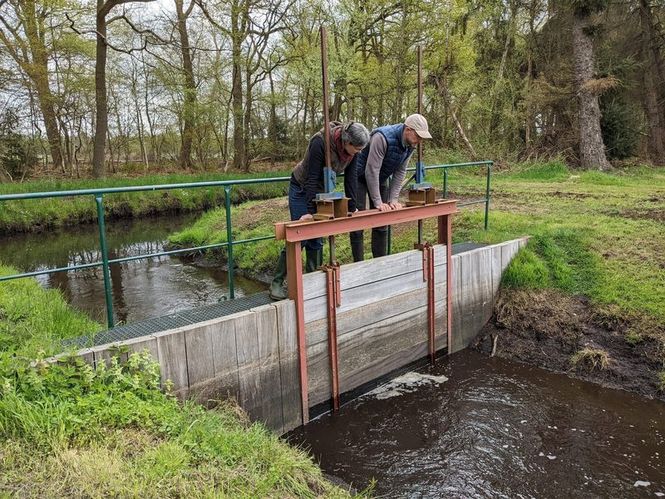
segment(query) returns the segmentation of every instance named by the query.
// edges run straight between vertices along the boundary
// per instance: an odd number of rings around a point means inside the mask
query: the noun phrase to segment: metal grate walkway
[[[117,327],[113,329],[100,332],[92,336],[85,336],[64,340],[62,344],[65,349],[78,348],[83,348],[122,341],[152,334],[241,312],[256,307],[272,303],[267,291],[248,296],[220,302],[216,304],[198,307],[194,309],[182,311],[165,316],[148,319],[134,323]]]

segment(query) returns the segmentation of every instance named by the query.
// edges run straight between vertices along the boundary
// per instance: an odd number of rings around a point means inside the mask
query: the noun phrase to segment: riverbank
[[[135,354],[123,363],[116,359],[94,368],[73,357],[53,364],[39,360],[60,352],[60,339],[88,334],[102,327],[69,308],[58,291],[42,289],[33,279],[1,283],[0,292],[0,494],[37,497],[349,497],[348,492],[329,483],[305,452],[290,446],[258,424],[252,424],[234,402],[222,402],[209,411],[194,403],[182,403],[160,388],[159,366],[146,354]],[[16,273],[15,269],[0,266],[1,273]]]
[[[584,316],[594,319],[585,328],[597,332],[589,338],[579,335],[562,349],[550,352],[560,370],[591,379],[589,372],[599,371],[599,367],[587,369],[591,358],[606,356],[593,350],[599,334],[621,347],[607,354],[613,359],[608,365],[640,364],[640,369],[618,367],[614,382],[628,389],[652,396],[661,396],[665,377],[665,259],[661,248],[665,247],[665,170],[639,166],[616,170],[610,173],[572,171],[560,162],[514,165],[494,173],[489,231],[483,231],[483,213],[481,208],[465,208],[453,221],[453,242],[495,243],[526,235],[532,237],[529,246],[521,252],[504,276],[503,288],[523,291],[527,296],[520,305],[513,304],[512,295],[503,293],[504,310],[525,308],[525,316],[509,323],[513,329],[526,335],[530,343],[522,345],[518,360],[548,367],[539,353],[544,336],[531,327],[528,317],[553,317],[554,323],[542,325],[558,336],[567,326],[564,317],[576,311],[575,303],[584,303],[588,309]],[[234,208],[233,219],[235,240],[272,234],[272,222],[288,219],[287,201],[283,198],[240,205]],[[281,246],[273,240],[233,247],[238,270],[250,276],[271,275]],[[190,228],[173,235],[169,240],[176,246],[199,245],[225,241],[226,233],[223,210],[209,212]],[[449,174],[450,197],[464,200],[480,198],[483,194],[484,177],[472,171],[456,171]],[[416,237],[416,225],[404,224],[393,228],[393,252],[410,249]],[[348,237],[337,237],[337,257],[342,264],[351,261]],[[546,292],[563,298],[552,299],[552,310],[540,309],[541,295]],[[425,223],[425,237],[433,241],[436,231],[435,223]],[[498,341],[499,354],[510,348],[508,339]],[[224,261],[224,252],[216,252],[206,257]],[[556,307],[563,299],[572,300],[570,307]],[[632,361],[623,357],[621,351],[637,357]],[[609,376],[609,371],[595,379]]]

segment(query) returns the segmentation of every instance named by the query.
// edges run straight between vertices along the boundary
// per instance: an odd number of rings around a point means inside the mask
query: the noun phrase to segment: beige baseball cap
[[[422,138],[427,139],[431,139],[432,137],[428,130],[428,125],[427,121],[424,116],[416,113],[411,115],[407,117],[404,123],[406,126],[412,129]]]

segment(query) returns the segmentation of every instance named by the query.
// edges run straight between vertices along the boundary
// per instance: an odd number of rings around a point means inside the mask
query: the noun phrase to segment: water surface
[[[324,470],[359,489],[365,488],[373,477],[377,480],[376,493],[389,497],[665,497],[665,404],[498,358],[488,358],[471,351],[464,351],[440,360],[434,369],[426,367],[343,407],[338,414],[324,416],[291,433],[290,440],[309,448]]]
[[[164,256],[110,265],[115,321],[129,323],[213,303],[228,297],[227,273],[215,265],[204,267],[194,265],[190,258]],[[0,238],[0,262],[28,272],[101,261],[97,224],[91,224],[33,234],[18,234]],[[184,214],[143,219],[111,221],[107,223],[109,259],[153,253],[163,251],[168,235],[193,223],[198,214]],[[103,323],[107,323],[102,268],[89,269],[38,276],[37,279],[45,288],[58,288],[71,305]],[[236,276],[234,289],[236,298],[266,289],[266,285]]]

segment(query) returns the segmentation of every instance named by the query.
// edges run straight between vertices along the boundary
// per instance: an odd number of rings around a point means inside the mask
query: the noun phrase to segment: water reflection
[[[214,303],[228,295],[227,273],[216,267],[196,267],[186,258],[165,256],[110,265],[115,320],[127,323]],[[0,262],[28,272],[95,262],[101,260],[97,225],[91,225],[36,234],[16,235],[0,239]],[[111,221],[107,227],[109,254],[110,259],[148,254],[163,251],[166,236],[192,223],[197,215],[187,214],[176,216],[160,217],[147,220]],[[74,272],[62,272],[36,277],[44,287],[59,289],[68,302],[100,322],[105,323],[105,299],[102,268],[98,267]],[[235,276],[235,293],[238,297],[264,290],[264,284]]]

